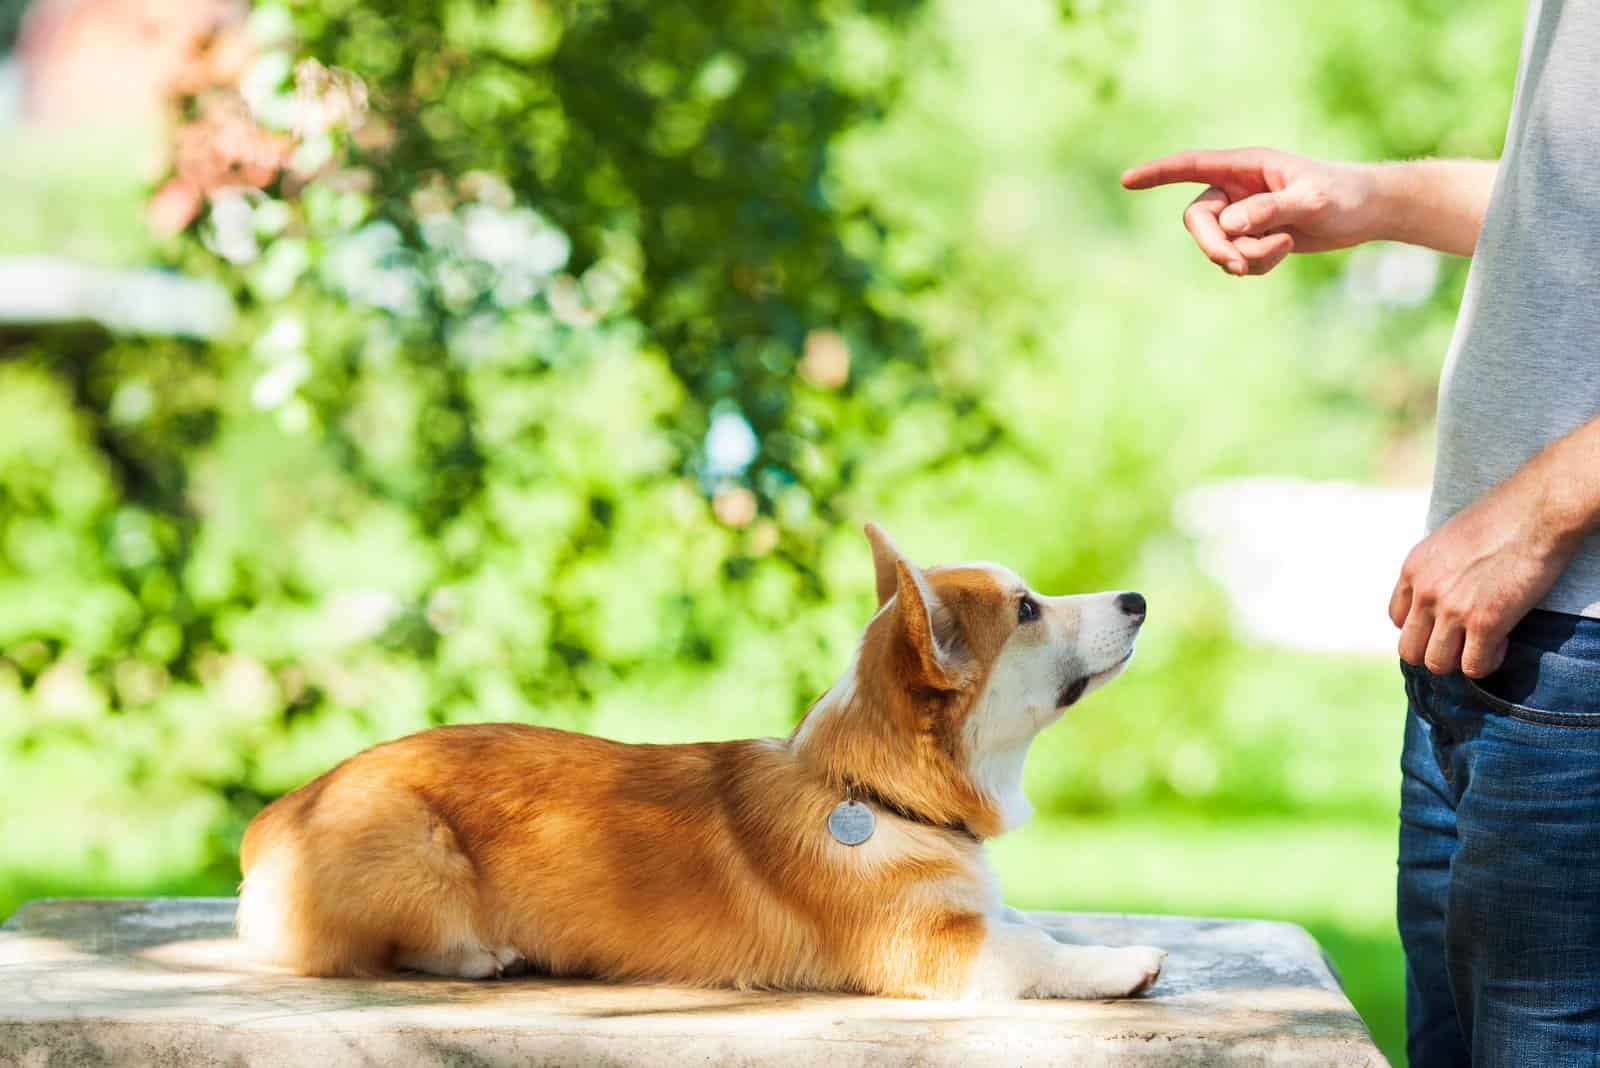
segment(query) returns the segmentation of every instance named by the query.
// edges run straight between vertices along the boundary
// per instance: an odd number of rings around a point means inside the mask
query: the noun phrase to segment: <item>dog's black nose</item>
[[[1137,592],[1125,592],[1118,595],[1117,606],[1122,612],[1141,622],[1145,619],[1147,606],[1145,598]]]

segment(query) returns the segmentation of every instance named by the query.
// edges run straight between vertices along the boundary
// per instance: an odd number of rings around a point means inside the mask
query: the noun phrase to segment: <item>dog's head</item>
[[[1126,591],[1055,597],[1039,594],[1007,567],[978,563],[921,569],[904,556],[880,527],[869,523],[879,608],[867,628],[852,668],[810,711],[794,737],[843,777],[870,778],[872,787],[919,811],[961,809],[958,819],[979,833],[995,833],[1025,820],[1031,811],[1021,792],[1022,763],[1032,739],[1084,696],[1119,675],[1129,661],[1146,611],[1143,597]]]

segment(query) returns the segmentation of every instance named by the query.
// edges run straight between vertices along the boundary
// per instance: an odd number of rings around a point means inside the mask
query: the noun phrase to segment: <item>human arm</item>
[[[1454,255],[1471,256],[1475,248],[1498,168],[1498,161],[1431,159],[1371,165],[1376,215],[1380,221],[1377,233],[1367,240],[1389,240],[1422,246]]]
[[[1391,598],[1390,617],[1401,630],[1398,653],[1407,662],[1441,675],[1460,670],[1473,678],[1491,674],[1503,661],[1508,633],[1551,589],[1586,534],[1600,527],[1600,417],[1550,444],[1509,478],[1436,529],[1409,553]]]
[[[1432,160],[1374,164],[1328,162],[1263,148],[1187,152],[1139,164],[1122,174],[1123,187],[1136,190],[1176,183],[1202,183],[1208,186],[1185,210],[1183,222],[1203,252],[1231,275],[1265,274],[1292,252],[1322,252],[1376,240],[1402,241],[1460,255],[1472,254],[1498,166],[1494,161]]]

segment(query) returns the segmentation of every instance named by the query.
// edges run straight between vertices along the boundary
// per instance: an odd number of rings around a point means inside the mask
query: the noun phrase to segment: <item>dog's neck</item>
[[[809,772],[843,800],[851,796],[876,805],[904,819],[980,841],[999,833],[1007,826],[1000,809],[961,764],[957,754],[958,740],[919,728],[928,717],[908,704],[913,698],[899,693],[885,694],[866,677],[859,653],[843,676],[814,703],[787,743]]]
[[[1010,748],[980,752],[973,761],[972,776],[979,789],[992,800],[999,812],[1001,831],[1009,831],[1029,821],[1034,811],[1023,790],[1023,775],[1024,765],[1032,739]]]

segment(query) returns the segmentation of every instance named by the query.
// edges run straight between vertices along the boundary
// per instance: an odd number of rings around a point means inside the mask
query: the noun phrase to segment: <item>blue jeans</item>
[[[1404,745],[1398,887],[1398,922],[1407,962],[1407,1048],[1412,1068],[1464,1065],[1545,1068],[1600,1064],[1600,620],[1537,610],[1513,630],[1504,667],[1483,681],[1402,665],[1409,702]]]

